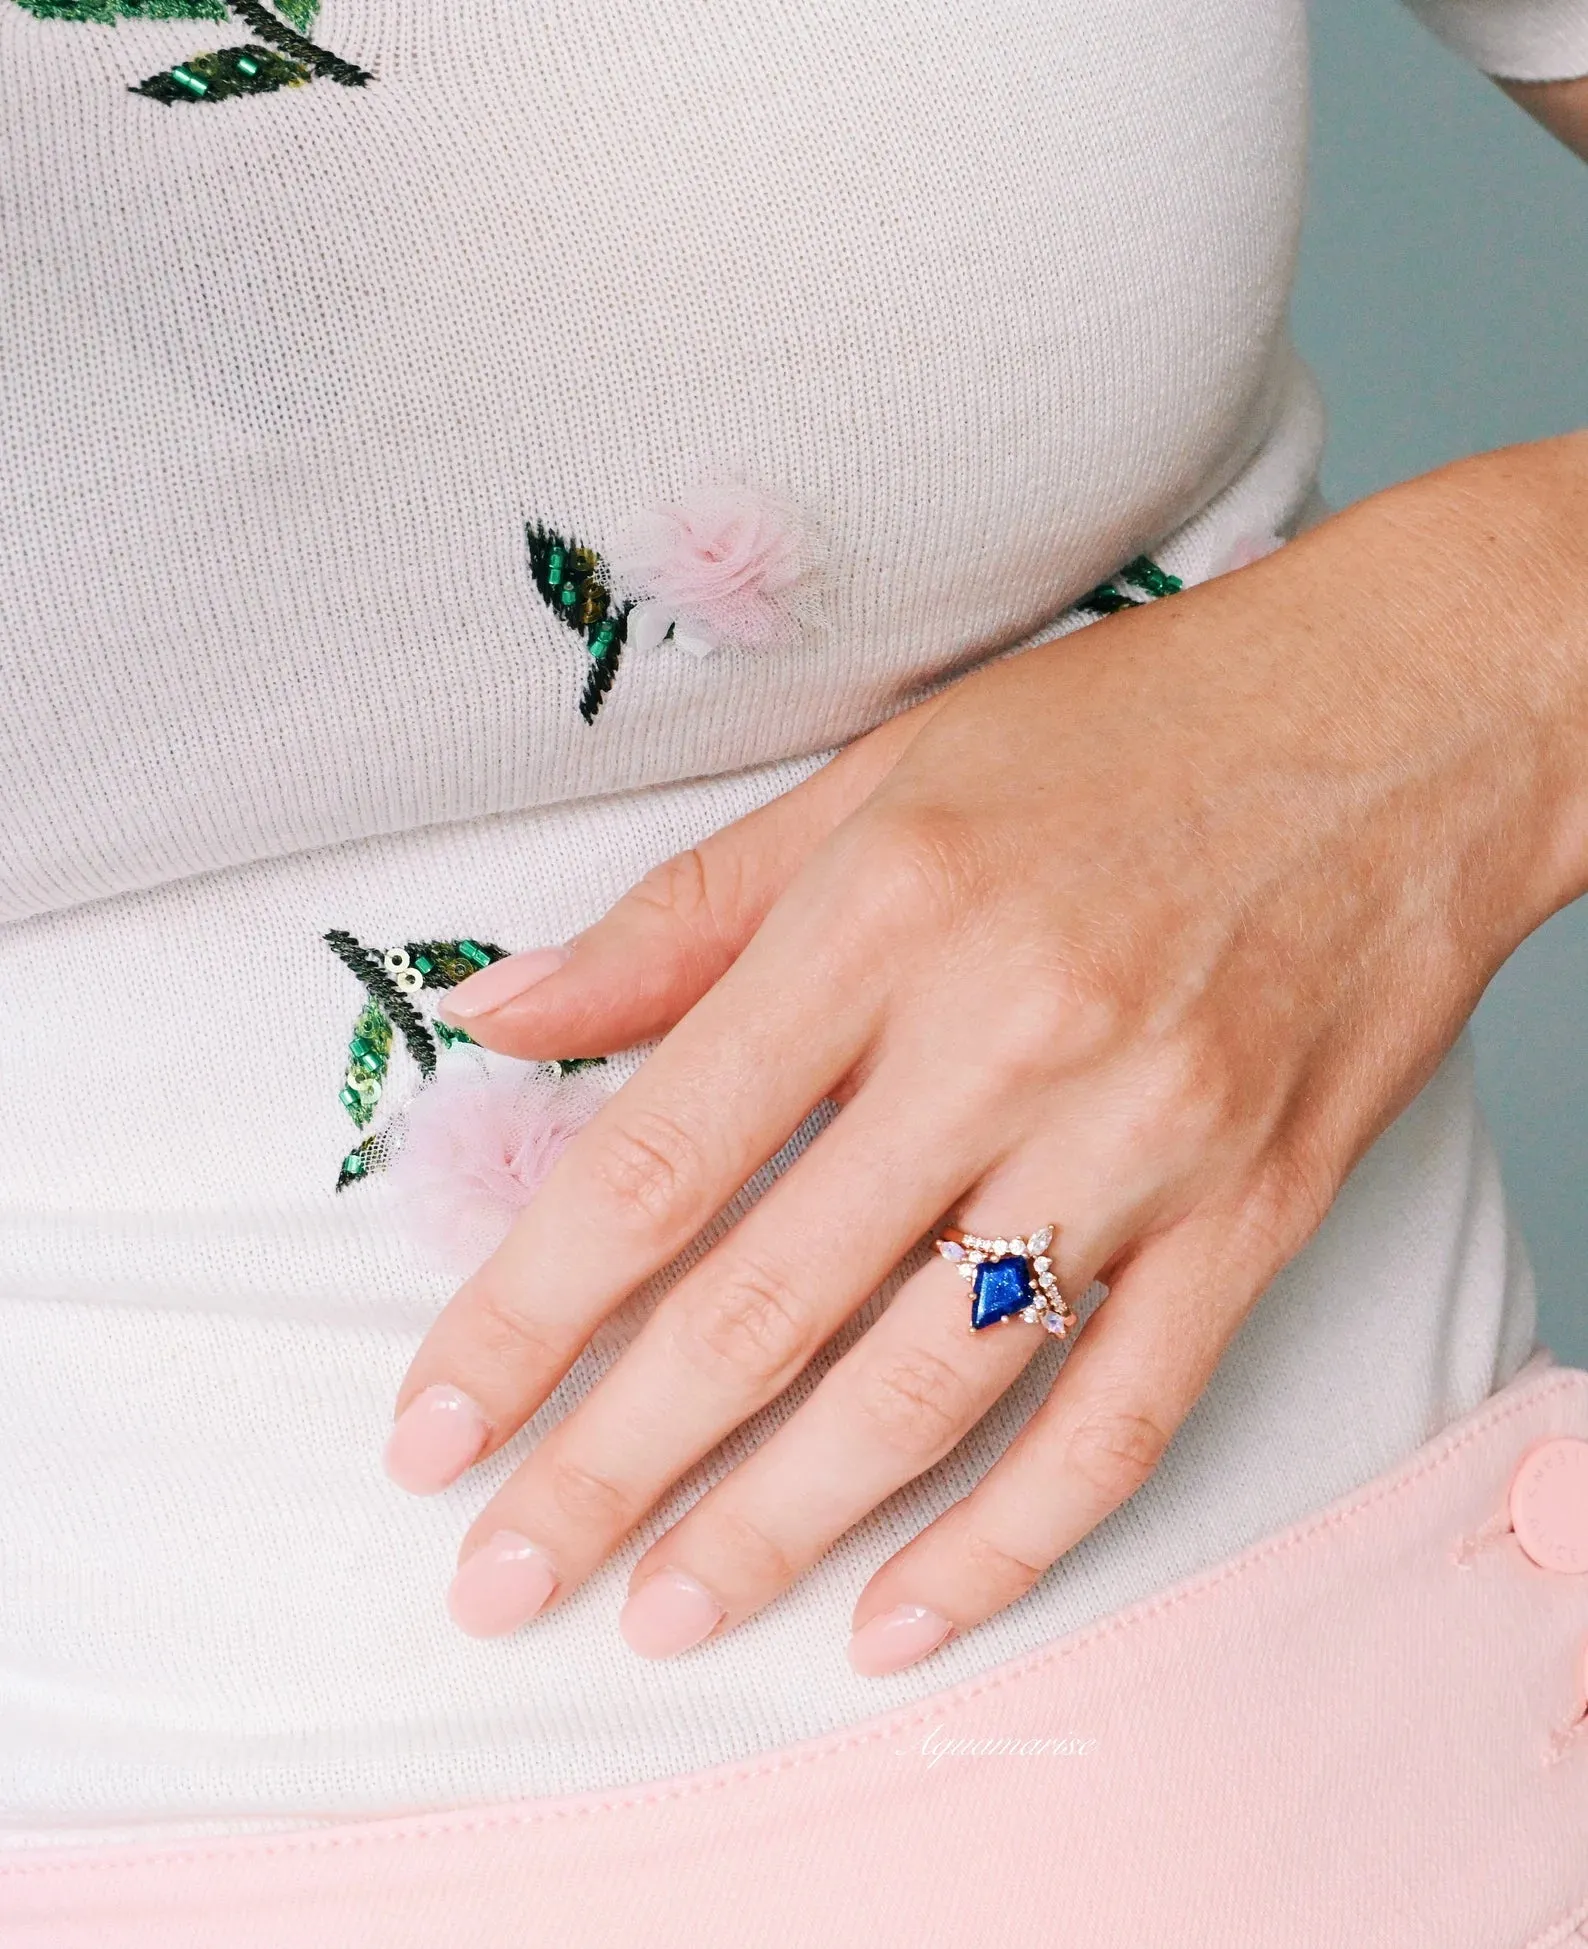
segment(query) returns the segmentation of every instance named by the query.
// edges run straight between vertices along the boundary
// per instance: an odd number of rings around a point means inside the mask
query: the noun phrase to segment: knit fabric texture
[[[849,1606],[865,1575],[986,1468],[1052,1379],[1043,1359],[954,1456],[860,1527],[792,1595],[722,1643],[661,1668],[632,1659],[611,1620],[636,1549],[801,1399],[809,1379],[708,1460],[588,1590],[512,1641],[463,1641],[440,1604],[457,1538],[527,1440],[435,1502],[405,1500],[378,1473],[394,1386],[449,1285],[405,1250],[380,1182],[335,1194],[336,1163],[356,1134],[337,1095],[360,989],[321,938],[552,943],[586,925],[646,868],[806,776],[825,754],[963,669],[1091,620],[1079,599],[1138,555],[1191,583],[1309,519],[1324,426],[1284,324],[1303,195],[1307,76],[1301,0],[782,0],[722,10],[691,0],[292,0],[0,4],[0,1329],[7,1356],[0,1475],[0,1822],[19,1843],[148,1819],[236,1822],[632,1782],[745,1754],[917,1697],[1153,1588],[1381,1471],[1512,1372],[1531,1342],[1531,1298],[1460,1049],[1359,1169],[1319,1237],[1264,1301],[1159,1476],[1020,1605],[919,1672],[864,1685],[843,1662]],[[720,642],[607,574],[635,530],[735,494],[791,510],[802,548],[784,631],[733,634],[737,588]],[[1486,63],[1588,69],[1584,4],[1447,5],[1432,23]],[[535,1427],[568,1410],[633,1335],[646,1294],[603,1331]],[[650,601],[649,626],[612,657],[624,604]]]

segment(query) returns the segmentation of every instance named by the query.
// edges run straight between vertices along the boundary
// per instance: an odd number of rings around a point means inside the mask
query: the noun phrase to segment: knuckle
[[[1086,965],[1073,947],[1065,943],[1022,973],[1021,981],[1001,995],[997,1018],[988,1026],[1001,1045],[1006,1063],[1074,1074],[1103,1064],[1139,1039],[1140,999],[1130,995],[1122,983],[1103,969]]]
[[[1045,981],[1022,981],[1005,988],[979,1034],[1000,1071],[1017,1073],[1048,1072],[1057,1066],[1076,1063],[1083,1051],[1090,1054],[1098,1043],[1092,1026],[1079,1021],[1067,985]]]
[[[645,876],[631,892],[633,902],[654,912],[674,930],[699,943],[729,944],[751,901],[747,855],[741,847],[714,844],[708,848],[695,846],[668,859]]]
[[[1203,1156],[1239,1116],[1238,1093],[1232,1073],[1221,1053],[1190,1036],[1178,1036],[1155,1047],[1140,1080],[1138,1096],[1139,1141],[1154,1140],[1154,1148],[1188,1164]]]
[[[979,1599],[988,1603],[989,1609],[1000,1609],[1027,1594],[1035,1585],[1048,1567],[1002,1545],[978,1530],[971,1530],[964,1536],[962,1543],[969,1579]]]
[[[1256,1184],[1244,1202],[1240,1217],[1240,1232],[1250,1257],[1258,1261],[1264,1271],[1275,1270],[1294,1255],[1324,1220],[1338,1192],[1338,1174],[1300,1146],[1290,1145],[1268,1157]]]
[[[756,1605],[791,1585],[799,1569],[786,1550],[763,1527],[742,1511],[721,1511],[713,1517],[714,1532],[711,1547],[714,1561],[726,1566],[713,1588],[730,1585],[739,1605]]]
[[[570,1457],[560,1456],[549,1459],[547,1489],[556,1510],[572,1529],[603,1534],[619,1534],[629,1528],[635,1512],[629,1495],[619,1484],[591,1470]]]
[[[698,848],[691,848],[666,860],[652,870],[632,889],[630,897],[638,904],[659,911],[668,919],[691,921],[711,912],[709,882],[704,857]]]
[[[1111,1510],[1132,1495],[1150,1478],[1168,1445],[1169,1435],[1146,1414],[1124,1408],[1096,1409],[1084,1416],[1071,1432],[1065,1455],[1065,1467],[1096,1495],[1098,1501]]]
[[[542,1325],[523,1309],[512,1294],[496,1282],[485,1282],[473,1292],[469,1331],[470,1342],[490,1364],[507,1366],[518,1371],[559,1372],[567,1355],[548,1337]]]
[[[850,878],[850,903],[869,932],[918,927],[948,928],[976,906],[987,869],[980,856],[981,842],[971,819],[950,807],[913,807],[872,813],[866,828],[868,844],[862,867]]]
[[[697,1364],[737,1387],[761,1391],[774,1387],[798,1364],[809,1349],[812,1329],[808,1314],[783,1276],[768,1267],[741,1262],[733,1267],[721,1284],[689,1303],[682,1314],[682,1343]]]
[[[968,1381],[950,1363],[922,1349],[910,1349],[864,1369],[857,1382],[857,1406],[874,1434],[894,1451],[915,1462],[934,1458],[952,1443],[973,1417]]]
[[[633,1113],[599,1136],[591,1162],[592,1173],[621,1211],[636,1212],[645,1220],[659,1222],[672,1216],[679,1207],[691,1204],[703,1189],[705,1173],[699,1142],[681,1122],[652,1111]]]

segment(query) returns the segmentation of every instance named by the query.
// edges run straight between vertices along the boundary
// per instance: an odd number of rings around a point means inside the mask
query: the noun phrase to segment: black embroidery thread
[[[168,105],[215,102],[297,86],[318,77],[349,87],[364,87],[374,75],[309,39],[305,31],[316,18],[320,0],[275,0],[275,12],[260,0],[17,0],[37,18],[113,25],[121,18],[160,20],[226,20],[234,15],[253,31],[259,43],[202,52],[129,86],[129,91]]]
[[[233,11],[262,39],[270,42],[288,56],[301,62],[315,74],[349,87],[362,87],[373,79],[373,75],[318,45],[282,21],[258,0],[226,0]]]
[[[579,710],[585,722],[592,725],[615,679],[626,637],[631,604],[615,602],[596,551],[569,540],[536,522],[525,522],[525,534],[532,579],[547,608],[584,642],[593,663],[580,697]]]
[[[473,1043],[465,1030],[421,1013],[408,997],[424,989],[447,990],[479,970],[507,957],[507,949],[467,937],[413,942],[385,950],[365,946],[346,930],[332,929],[322,938],[365,989],[366,998],[348,1044],[348,1061],[338,1099],[361,1132],[371,1123],[385,1091],[394,1032],[400,1034],[421,1076],[421,1087],[435,1077],[440,1049]],[[342,1158],[335,1187],[338,1192],[383,1170],[401,1142],[402,1108],[380,1128],[366,1135]],[[562,1077],[605,1064],[606,1057],[559,1059],[549,1065]]]
[[[362,946],[353,936],[342,930],[330,930],[322,937],[365,988],[399,1034],[426,1081],[434,1075],[436,1064],[436,1047],[427,1024],[386,972],[380,951]]]

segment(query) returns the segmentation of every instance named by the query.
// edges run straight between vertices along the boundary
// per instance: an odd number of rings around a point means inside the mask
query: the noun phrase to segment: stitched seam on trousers
[[[947,1709],[997,1691],[1113,1635],[1177,1610],[1400,1494],[1447,1465],[1458,1453],[1500,1425],[1560,1394],[1588,1389],[1588,1374],[1571,1370],[1552,1375],[1513,1400],[1482,1414],[1418,1465],[1358,1493],[1354,1499],[1325,1511],[1162,1594],[1142,1601],[1067,1638],[892,1717],[820,1739],[785,1756],[746,1762],[689,1779],[551,1807],[528,1806],[474,1818],[445,1811],[417,1821],[378,1822],[364,1831],[338,1835],[305,1834],[260,1846],[242,1844],[123,1853],[96,1859],[0,1864],[0,1882],[85,1871],[124,1872],[155,1866],[245,1859],[262,1860],[410,1842],[454,1834],[471,1835],[640,1808],[696,1797],[810,1765],[914,1731]],[[1546,1933],[1527,1949],[1553,1949],[1563,1938]],[[1588,1919],[1588,1904],[1572,1920]]]

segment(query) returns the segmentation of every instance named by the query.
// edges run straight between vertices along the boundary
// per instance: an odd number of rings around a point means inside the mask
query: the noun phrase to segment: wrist
[[[1402,727],[1413,735],[1427,727],[1433,750],[1446,737],[1479,806],[1492,797],[1494,811],[1495,965],[1550,915],[1588,890],[1588,431],[1461,460],[1348,508],[1333,524],[1337,569],[1352,562],[1377,589],[1390,630],[1393,670],[1415,706],[1427,700],[1424,723]]]

